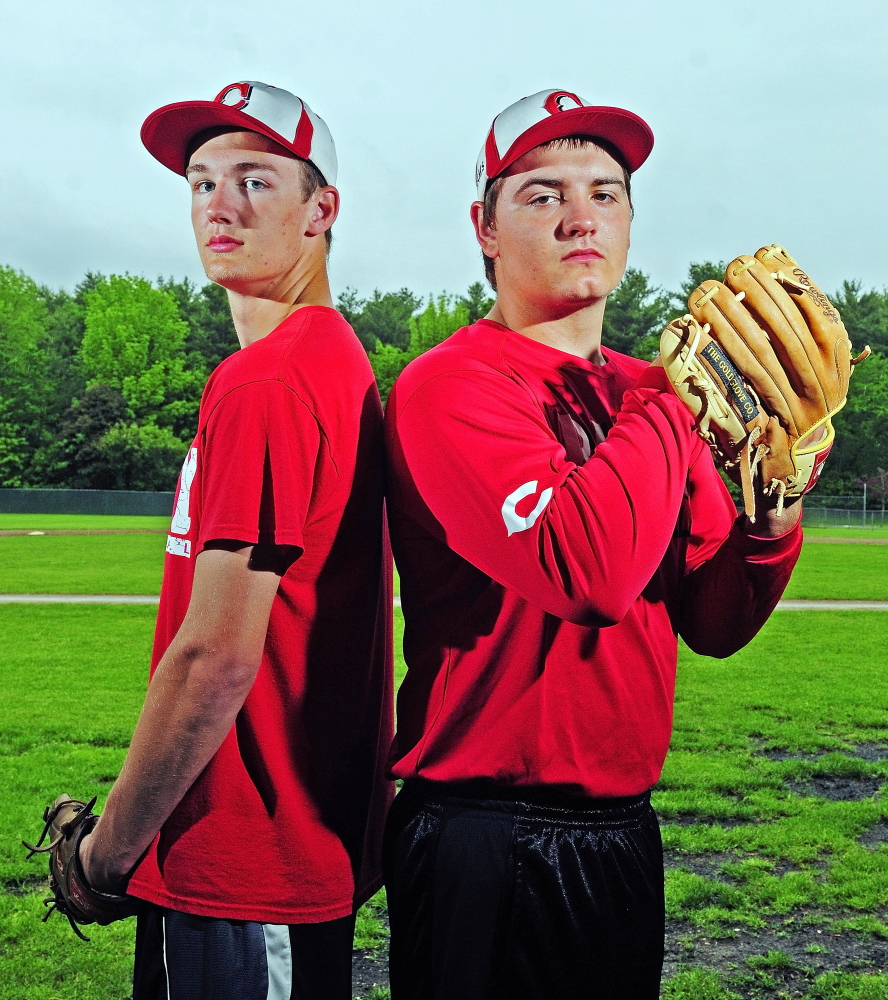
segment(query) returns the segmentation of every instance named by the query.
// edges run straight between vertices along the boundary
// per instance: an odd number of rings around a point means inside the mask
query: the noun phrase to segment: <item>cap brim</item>
[[[605,139],[616,147],[623,157],[630,174],[639,168],[648,157],[654,145],[653,132],[644,120],[627,110],[608,107],[581,107],[553,114],[526,130],[512,145],[501,160],[500,174],[522,156],[537,146],[552,140],[573,135],[584,135]]]
[[[192,101],[167,105],[151,113],[143,124],[140,135],[144,146],[161,163],[177,174],[185,175],[188,146],[196,135],[205,130],[220,126],[236,127],[262,134],[297,155],[293,147],[276,132],[257,119],[240,110],[212,101]]]

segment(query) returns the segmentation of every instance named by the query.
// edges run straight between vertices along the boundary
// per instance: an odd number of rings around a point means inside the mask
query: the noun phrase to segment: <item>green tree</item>
[[[658,286],[652,285],[649,276],[636,268],[628,268],[621,282],[608,298],[603,321],[602,341],[605,346],[619,352],[648,360],[657,354],[659,347],[659,336],[670,317],[670,299]]]
[[[187,278],[178,281],[170,278],[158,280],[157,287],[174,295],[180,314],[189,327],[184,346],[188,367],[205,372],[207,376],[226,358],[239,349],[239,343],[231,315],[227,291],[221,286],[210,281],[199,289]]]
[[[672,295],[671,311],[683,315],[688,312],[688,299],[690,295],[698,285],[707,280],[714,280],[723,281],[725,276],[726,262],[701,261],[690,263],[688,270],[688,277],[682,284],[679,290]]]
[[[41,484],[87,489],[114,489],[118,476],[109,464],[107,453],[98,444],[109,430],[127,419],[128,407],[120,391],[107,385],[98,384],[84,392],[82,398],[73,402],[61,418],[56,438],[36,454],[35,469]]]
[[[188,328],[171,293],[154,287],[143,279],[130,276],[112,276],[101,281],[86,296],[85,330],[78,357],[87,377],[88,387],[104,384],[120,390],[131,415],[139,423],[155,423],[181,433],[193,428],[204,380],[203,373],[186,369],[184,346]]]
[[[396,378],[411,360],[440,343],[461,327],[468,323],[469,309],[461,300],[454,301],[446,295],[441,295],[436,298],[431,297],[426,307],[419,315],[410,317],[408,347],[404,349],[377,341],[374,349],[369,356],[382,400],[386,401]]]
[[[848,400],[845,407],[833,419],[836,435],[836,439],[818,486],[819,493],[837,493],[858,492],[857,479],[875,477],[879,468],[888,468],[888,358],[875,353],[855,369],[850,382]]]
[[[169,491],[174,489],[177,477],[187,446],[168,429],[151,424],[139,425],[135,423],[120,422],[112,427],[98,442],[98,450],[104,455],[116,489]]]
[[[832,298],[839,311],[854,348],[858,350],[867,345],[884,356],[888,357],[888,292],[878,292],[874,290],[863,292],[861,281],[846,281]]]
[[[370,352],[368,356],[382,401],[385,403],[397,378],[412,358],[410,353],[390,344],[384,344],[378,341],[374,350]]]
[[[368,352],[373,350],[377,341],[405,350],[409,350],[410,320],[423,301],[406,288],[390,293],[383,293],[377,288],[369,299],[360,299],[354,289],[348,288],[338,297],[337,306],[354,329],[359,339]]]
[[[0,267],[0,486],[27,486],[31,481],[31,466],[34,453],[52,434],[46,417],[52,411],[53,385],[47,355],[41,348],[47,321],[47,306],[41,291],[33,280],[9,267]]]
[[[89,275],[76,289],[73,295],[64,290],[56,291],[43,287],[39,290],[46,305],[47,313],[39,348],[44,352],[47,366],[47,374],[53,390],[44,417],[49,426],[56,427],[74,398],[79,397],[85,391],[85,379],[77,358],[84,331],[85,303],[85,287],[93,276]]]
[[[494,299],[487,295],[485,286],[481,281],[476,281],[469,286],[466,293],[456,301],[466,307],[468,318],[467,322],[471,324],[484,317],[493,307]]]

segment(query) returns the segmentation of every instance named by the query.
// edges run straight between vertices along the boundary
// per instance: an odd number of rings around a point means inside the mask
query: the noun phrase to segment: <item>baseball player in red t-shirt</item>
[[[201,402],[198,432],[183,464],[169,536],[149,689],[127,758],[94,833],[82,843],[85,876],[97,890],[126,891],[144,902],[138,916],[134,1000],[268,1000],[272,998],[350,998],[354,910],[380,886],[380,835],[391,788],[383,770],[391,736],[390,571],[383,517],[382,412],[373,376],[362,345],[332,304],[326,267],[329,232],[339,208],[334,144],[325,123],[298,97],[260,82],[237,82],[213,100],[166,105],[148,117],[141,131],[144,144],[159,161],[188,179],[197,245],[208,277],[226,287],[241,348],[212,373]]]
[[[472,219],[497,298],[491,313],[410,364],[396,383],[387,407],[390,524],[401,580],[408,673],[400,691],[391,773],[405,783],[390,812],[384,851],[391,931],[392,1000],[500,998],[651,1000],[658,995],[664,938],[663,849],[650,801],[670,740],[678,634],[699,653],[726,657],[750,640],[775,608],[802,545],[798,503],[778,516],[764,501],[755,525],[739,517],[684,404],[671,392],[662,369],[616,353],[600,343],[605,303],[625,272],[632,213],[629,176],[646,160],[654,141],[648,125],[627,110],[592,106],[570,92],[544,91],[508,107],[494,121],[478,162]]]

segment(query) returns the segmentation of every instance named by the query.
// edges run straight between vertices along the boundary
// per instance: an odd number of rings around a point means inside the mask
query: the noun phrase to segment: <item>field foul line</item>
[[[160,597],[152,595],[106,595],[84,594],[0,594],[0,604],[126,604],[157,605]],[[842,600],[783,600],[778,603],[776,610],[785,611],[818,610],[832,611],[839,610],[865,610],[888,611],[888,601]],[[394,607],[401,607],[401,598],[396,596],[393,600]]]
[[[27,604],[130,604],[157,605],[160,597],[152,595],[106,595],[84,594],[0,594],[0,604],[18,603]]]

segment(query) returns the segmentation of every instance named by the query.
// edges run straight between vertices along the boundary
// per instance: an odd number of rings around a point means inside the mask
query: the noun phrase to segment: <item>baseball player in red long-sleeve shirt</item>
[[[618,354],[600,344],[605,303],[625,272],[632,213],[629,176],[649,155],[654,139],[646,123],[629,111],[591,106],[570,92],[544,91],[508,107],[494,121],[479,160],[472,216],[497,301],[489,314],[412,363],[398,380],[387,407],[391,527],[401,578],[408,672],[400,692],[391,773],[405,782],[389,816],[385,848],[392,937],[392,1000],[497,997],[651,1000],[658,995],[664,937],[663,848],[650,801],[670,740],[678,634],[698,653],[726,657],[750,641],[773,610],[789,578],[801,545],[800,503],[777,514],[763,497],[755,524],[739,517],[684,404],[672,393],[660,367]]]

